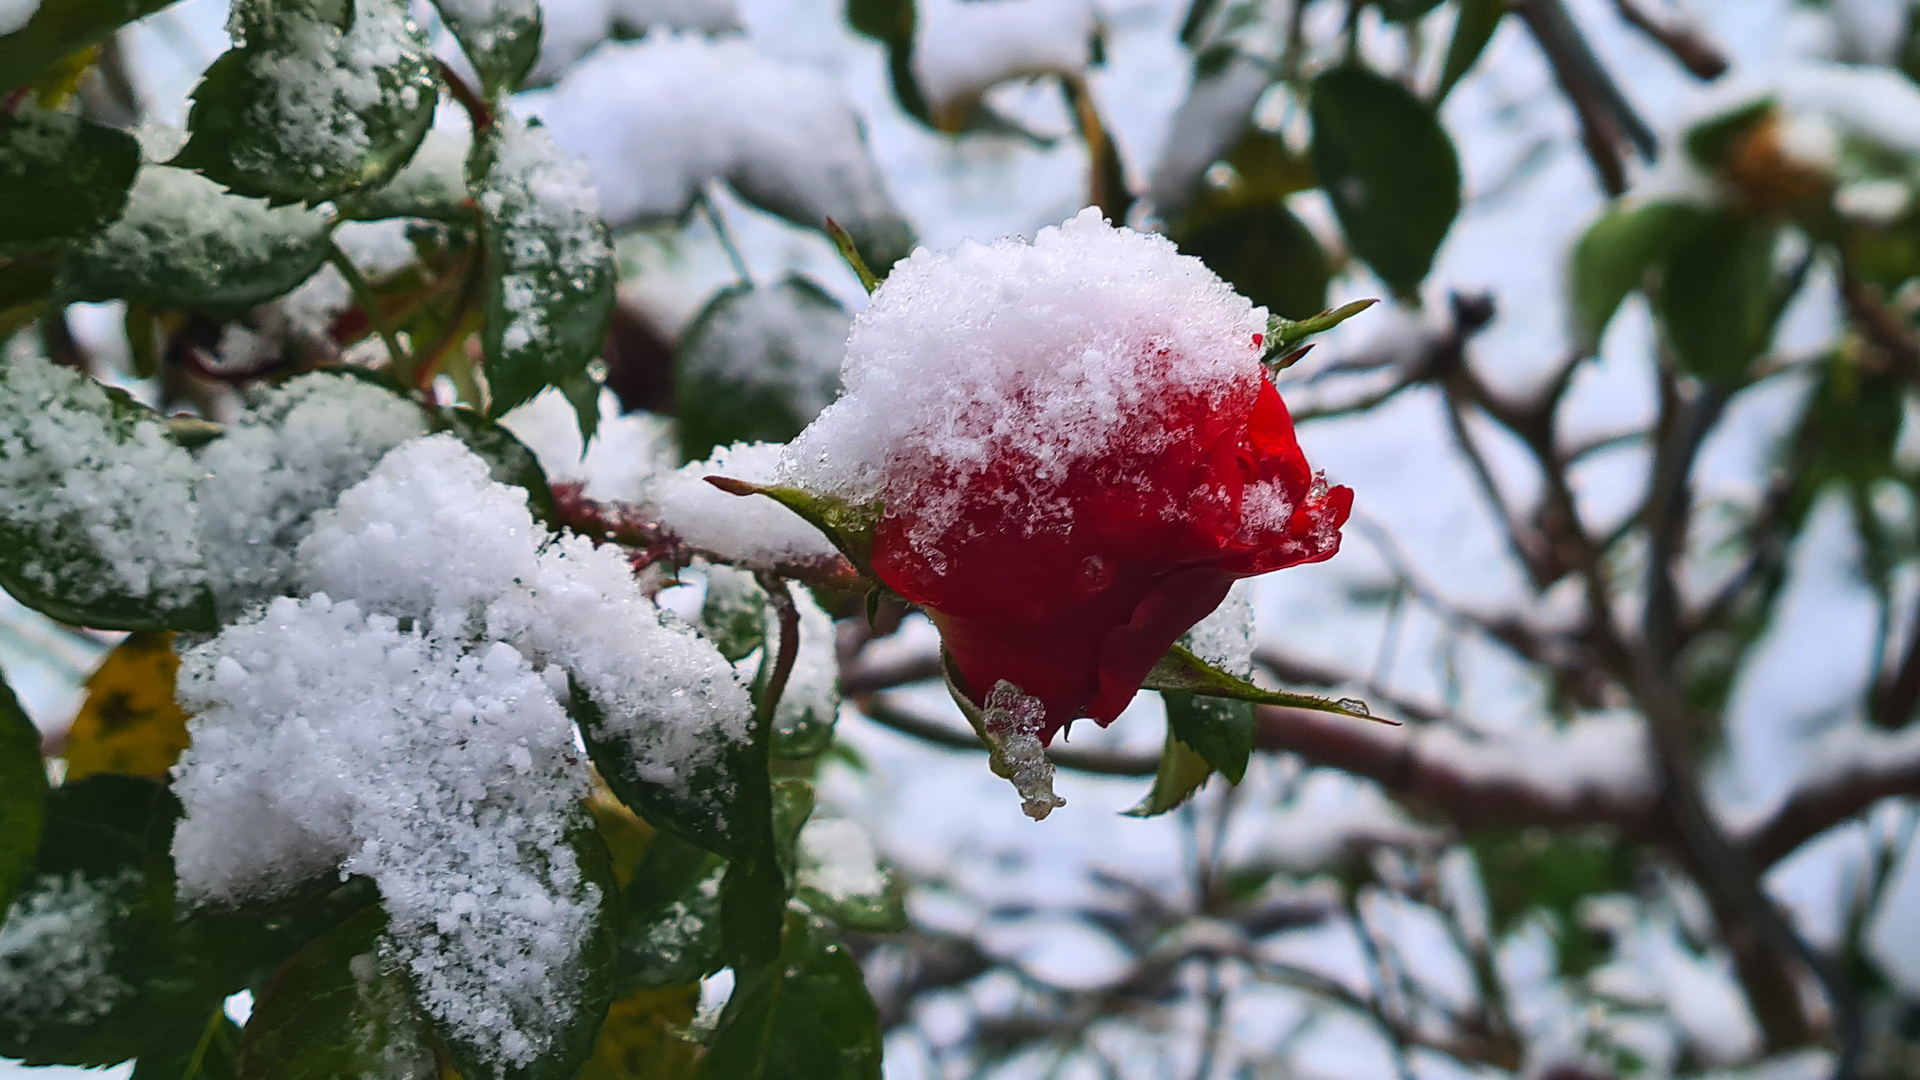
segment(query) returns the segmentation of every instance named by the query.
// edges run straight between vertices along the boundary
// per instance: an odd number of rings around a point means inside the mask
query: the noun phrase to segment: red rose
[[[846,394],[788,449],[787,474],[800,486],[884,505],[872,539],[871,569],[885,585],[929,611],[971,696],[980,701],[1003,679],[1045,704],[1044,741],[1081,714],[1105,724],[1121,713],[1168,647],[1219,604],[1234,580],[1334,555],[1353,495],[1314,476],[1298,445],[1287,409],[1258,361],[1265,315],[1163,239],[1111,228],[1090,211],[1027,244],[968,245],[946,256],[919,253],[897,267],[853,328],[845,370]]]

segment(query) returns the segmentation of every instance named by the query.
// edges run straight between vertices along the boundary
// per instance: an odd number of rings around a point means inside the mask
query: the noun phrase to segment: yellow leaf
[[[187,716],[175,702],[176,677],[180,662],[173,650],[173,633],[132,633],[110,652],[86,683],[87,696],[67,736],[66,754],[68,781],[99,773],[117,773],[163,778],[189,742],[186,726]]]
[[[599,1033],[593,1054],[576,1080],[682,1080],[693,1075],[704,1048],[681,1037],[680,1031],[692,1021],[698,1006],[699,990],[697,983],[639,991],[614,1003]]]
[[[598,830],[610,853],[617,883],[624,889],[653,835],[653,829],[616,798],[596,773],[594,780],[594,789],[587,801],[588,808],[595,819]]]

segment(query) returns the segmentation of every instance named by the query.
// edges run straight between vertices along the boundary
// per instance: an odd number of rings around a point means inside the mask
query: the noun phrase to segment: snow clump
[[[1096,464],[1124,445],[1139,452],[1166,435],[1155,410],[1177,397],[1222,403],[1262,377],[1256,343],[1268,317],[1194,258],[1180,254],[1170,240],[1109,225],[1090,207],[1061,226],[1042,229],[1031,243],[1016,238],[985,245],[970,241],[945,254],[919,250],[897,265],[852,326],[842,374],[844,393],[789,445],[779,468],[782,482],[861,503],[881,500],[917,523],[909,541],[929,552],[998,524],[967,514],[966,491],[1012,452],[1040,464],[1022,483],[1020,514],[1029,529],[1070,527],[1071,505],[1057,489],[1077,466]]]
[[[434,435],[406,444],[387,456],[367,479],[342,495],[334,509],[321,514],[297,553],[306,589],[360,602],[370,611],[422,620],[435,635],[506,642],[540,664],[558,664],[574,676],[605,715],[606,731],[628,739],[642,776],[688,798],[700,796],[719,814],[730,792],[692,790],[693,775],[716,764],[728,745],[747,738],[751,706],[747,692],[715,646],[663,612],[642,593],[622,552],[578,536],[552,538],[533,520],[522,491],[492,480],[485,463],[451,435]]]
[[[201,545],[219,571],[213,584],[222,617],[232,618],[248,604],[290,591],[297,577],[293,549],[311,528],[313,515],[332,505],[339,494],[365,477],[388,451],[427,430],[421,410],[384,388],[351,377],[309,373],[275,389],[199,453],[204,475],[194,495],[200,507]]]
[[[493,148],[494,157],[476,201],[501,239],[503,264],[500,289],[506,319],[501,341],[506,352],[517,353],[550,336],[546,321],[551,294],[557,289],[582,289],[599,275],[609,250],[598,201],[586,165],[561,153],[545,129],[511,118],[504,118]]]
[[[491,1061],[524,1066],[543,1052],[575,1005],[567,976],[605,898],[583,875],[565,836],[590,785],[586,765],[575,752],[570,723],[551,686],[518,651],[500,642],[468,650],[459,639],[400,628],[398,620],[317,594],[305,601],[283,598],[184,656],[178,696],[191,713],[192,743],[176,768],[176,789],[186,810],[173,843],[181,891],[188,901],[234,901],[270,896],[326,870],[368,876],[378,885],[389,918],[388,945],[409,970],[424,1007]]]

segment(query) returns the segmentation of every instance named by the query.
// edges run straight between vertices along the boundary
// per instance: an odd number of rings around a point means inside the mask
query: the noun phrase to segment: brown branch
[[[1614,5],[1622,19],[1640,31],[1671,54],[1694,76],[1705,81],[1717,79],[1729,69],[1729,62],[1716,45],[1707,39],[1693,20],[1678,12],[1657,14],[1647,11],[1635,0],[1614,0]]]
[[[1654,138],[1592,54],[1560,0],[1520,0],[1511,7],[1528,28],[1544,54],[1558,84],[1574,110],[1581,126],[1582,142],[1608,196],[1622,195],[1627,185],[1623,144],[1630,140],[1650,160],[1655,146]]]
[[[1826,762],[1763,821],[1744,832],[1742,845],[1750,866],[1768,868],[1820,833],[1869,809],[1883,798],[1920,795],[1920,728],[1910,728],[1899,734],[1869,733],[1855,740],[1845,754]]]

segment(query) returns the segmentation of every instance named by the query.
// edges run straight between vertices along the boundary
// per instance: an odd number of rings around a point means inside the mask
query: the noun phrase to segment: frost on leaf
[[[433,119],[437,88],[431,55],[403,0],[239,0],[227,24],[235,47],[212,64],[196,91],[188,123],[193,136],[173,163],[198,169],[240,194],[314,202],[385,181],[410,158]]]
[[[491,288],[484,338],[486,373],[494,416],[526,401],[548,385],[563,386],[586,378],[586,367],[599,353],[614,300],[615,272],[611,242],[586,166],[561,154],[545,130],[512,118],[502,118],[491,137],[478,147],[472,184],[485,221]],[[581,415],[582,433],[590,433],[598,412]]]
[[[1065,805],[1065,800],[1053,792],[1055,767],[1047,757],[1039,735],[1045,724],[1045,707],[1039,699],[1024,694],[1013,684],[1001,680],[987,696],[981,715],[982,733],[989,746],[991,765],[995,773],[1011,781],[1022,800],[1023,812],[1035,821],[1043,820],[1056,808]]]
[[[117,894],[117,882],[92,881],[76,870],[68,875],[42,875],[15,899],[0,923],[0,1030],[11,1043],[15,1033],[26,1034],[48,1025],[81,1025],[107,1014],[134,989],[110,971],[114,951],[108,925],[124,908],[125,897]]]
[[[551,682],[513,647],[401,627],[398,620],[318,595],[304,601],[282,598],[184,656],[179,699],[193,713],[192,744],[176,770],[176,788],[186,812],[173,841],[180,891],[188,902],[234,902],[272,897],[321,873],[362,874],[377,883],[390,920],[385,946],[406,966],[425,1010],[481,1060],[501,1068],[525,1065],[548,1051],[579,1005],[577,958],[608,898],[585,876],[568,841],[589,776]]]
[[[25,603],[67,622],[105,628],[212,627],[205,569],[198,540],[199,523],[190,494],[196,468],[190,456],[167,440],[165,428],[147,410],[110,394],[94,381],[33,354],[16,355],[0,374],[0,581]]]
[[[389,450],[426,432],[421,410],[389,390],[354,378],[310,373],[276,388],[198,454],[204,474],[194,495],[199,505],[202,547],[206,553],[221,614],[230,619],[251,603],[289,592],[296,582],[294,550],[311,529],[314,514],[331,506],[341,492],[363,479]]]

